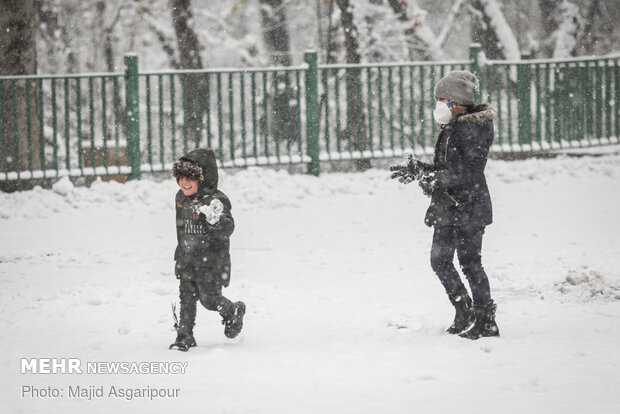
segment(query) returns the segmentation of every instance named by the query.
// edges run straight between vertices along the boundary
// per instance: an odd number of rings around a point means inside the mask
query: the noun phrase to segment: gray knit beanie
[[[434,90],[434,94],[436,98],[444,98],[456,103],[459,103],[465,105],[474,105],[474,94],[479,93],[479,82],[476,76],[472,72],[461,70],[457,70],[450,72],[436,83]]]

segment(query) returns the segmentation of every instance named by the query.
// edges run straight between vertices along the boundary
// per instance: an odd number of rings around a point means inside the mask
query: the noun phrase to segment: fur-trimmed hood
[[[202,168],[194,162],[186,159],[179,159],[173,163],[172,168],[172,172],[174,177],[178,180],[183,177],[198,181],[199,183],[204,182],[204,176]]]
[[[181,176],[185,176],[192,179],[196,179],[199,183],[198,190],[198,194],[214,193],[218,188],[218,173],[216,157],[212,149],[195,149],[182,156],[178,160],[173,163],[173,174],[177,179]]]
[[[482,124],[489,119],[495,118],[497,114],[495,108],[491,105],[487,103],[482,104],[474,105],[469,111],[468,113],[458,116],[457,122],[473,122],[478,124]]]

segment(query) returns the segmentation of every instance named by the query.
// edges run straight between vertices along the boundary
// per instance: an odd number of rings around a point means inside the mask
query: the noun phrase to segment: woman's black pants
[[[489,282],[481,261],[482,238],[485,230],[485,226],[446,226],[435,228],[431,251],[431,265],[433,270],[439,278],[449,296],[453,295],[465,288],[460,276],[453,263],[454,255],[456,251],[460,266],[469,283],[474,303],[481,306],[485,305],[491,300]]]

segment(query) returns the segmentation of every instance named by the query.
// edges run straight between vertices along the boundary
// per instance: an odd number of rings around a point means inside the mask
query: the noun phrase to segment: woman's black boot
[[[474,311],[472,307],[472,300],[464,286],[454,294],[448,296],[456,311],[453,324],[445,331],[450,334],[459,334],[464,331],[465,331],[471,326],[475,319]]]
[[[474,311],[476,320],[472,328],[467,331],[460,334],[461,337],[474,340],[484,337],[499,337],[499,330],[495,320],[497,306],[492,300],[483,306],[474,305]]]

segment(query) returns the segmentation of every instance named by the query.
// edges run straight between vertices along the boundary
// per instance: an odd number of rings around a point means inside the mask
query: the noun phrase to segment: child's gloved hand
[[[198,212],[204,214],[207,222],[212,225],[214,225],[218,223],[220,219],[222,213],[224,209],[224,207],[221,201],[217,199],[213,199],[209,205],[203,205],[198,208]]]

